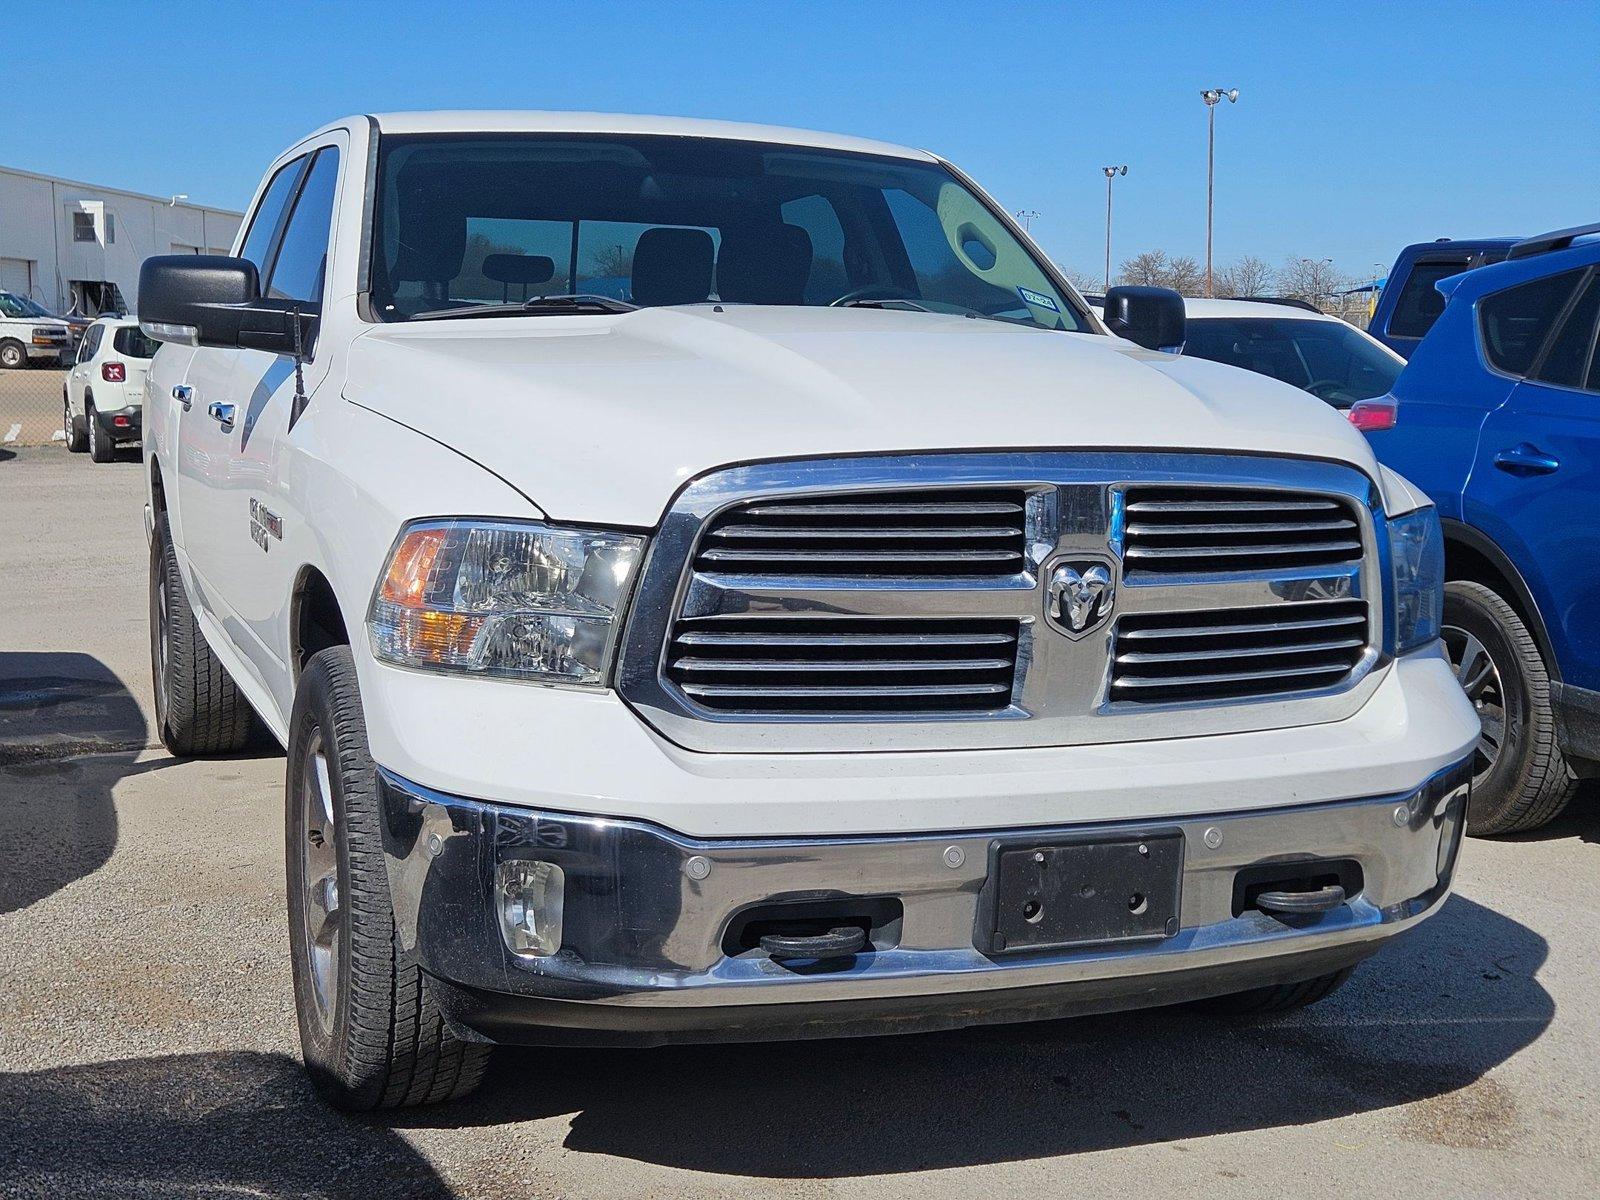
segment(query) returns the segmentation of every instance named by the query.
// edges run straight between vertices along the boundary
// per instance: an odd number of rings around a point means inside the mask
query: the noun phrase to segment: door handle
[[[1551,474],[1560,468],[1560,460],[1552,455],[1545,453],[1528,441],[1514,447],[1503,449],[1494,456],[1494,466],[1516,476]]]
[[[191,408],[194,390],[192,386],[180,384],[172,387],[172,397],[179,402],[186,412]]]
[[[234,423],[235,406],[229,403],[213,402],[207,408],[208,415],[221,425],[225,433],[232,430]]]

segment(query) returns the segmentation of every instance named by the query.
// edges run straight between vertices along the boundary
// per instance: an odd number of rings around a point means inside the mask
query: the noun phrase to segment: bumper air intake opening
[[[1234,879],[1232,911],[1235,918],[1251,911],[1261,912],[1280,920],[1315,919],[1359,895],[1364,885],[1361,865],[1353,859],[1308,859],[1299,861],[1261,863],[1241,870]]]
[[[785,964],[827,970],[847,963],[857,954],[890,949],[898,944],[904,908],[896,897],[840,897],[829,899],[760,904],[737,913],[729,923],[722,940],[722,952],[729,957],[767,957]]]

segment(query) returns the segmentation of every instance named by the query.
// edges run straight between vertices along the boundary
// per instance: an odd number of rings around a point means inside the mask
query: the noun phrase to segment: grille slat
[[[765,714],[937,715],[993,712],[1008,706],[1014,685],[1019,628],[1015,620],[845,617],[790,618],[765,615],[738,615],[680,621],[668,650],[666,675],[690,700],[711,711],[738,715]]]
[[[821,539],[1004,539],[1014,536],[1015,530],[1005,526],[978,526],[967,528],[956,526],[921,527],[909,526],[865,528],[831,527],[774,527],[762,525],[727,524],[713,530],[706,536],[718,539],[804,540]]]
[[[1023,489],[952,488],[759,501],[732,507],[713,517],[704,530],[694,566],[702,572],[755,576],[805,577],[1002,577],[1022,572],[1024,565],[1026,493]]]
[[[679,645],[698,646],[758,647],[835,647],[880,646],[885,647],[938,646],[1009,645],[1017,641],[1014,634],[999,632],[986,633],[832,634],[790,633],[751,633],[705,630],[689,630],[679,634],[675,640]]]
[[[1111,699],[1133,703],[1186,703],[1246,699],[1333,687],[1352,673],[1362,661],[1370,637],[1366,602],[1353,600],[1300,601],[1260,608],[1130,615],[1118,621],[1113,652]]]
[[[1292,492],[1183,486],[1143,486],[1126,489],[1124,497],[1127,520],[1123,538],[1127,574],[1252,574],[1288,568],[1333,567],[1360,563],[1363,553],[1361,527],[1355,510],[1344,500]]]

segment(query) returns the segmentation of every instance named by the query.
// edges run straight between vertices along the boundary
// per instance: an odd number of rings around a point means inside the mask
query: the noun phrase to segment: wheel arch
[[[1502,596],[1528,628],[1543,658],[1546,672],[1552,680],[1561,680],[1560,666],[1538,605],[1520,571],[1495,542],[1476,528],[1450,518],[1443,518],[1441,522],[1445,539],[1447,579],[1481,583]]]
[[[297,574],[291,601],[291,665],[296,686],[306,665],[315,654],[332,646],[350,644],[349,629],[333,586],[325,574],[315,565],[305,564]]]

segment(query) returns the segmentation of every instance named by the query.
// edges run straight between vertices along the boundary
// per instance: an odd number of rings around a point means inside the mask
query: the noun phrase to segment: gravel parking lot
[[[176,762],[152,744],[145,624],[145,557],[136,455],[100,468],[57,447],[0,450],[0,1085],[0,1196],[291,1196],[295,1197],[1137,1195],[1451,1195],[1592,1196],[1600,1186],[1600,1029],[1592,1002],[1600,943],[1600,808],[1592,789],[1566,818],[1534,838],[1468,844],[1457,894],[1438,917],[1373,960],[1332,1001],[1282,1020],[1234,1025],[1176,1010],[900,1039],[620,1052],[501,1051],[482,1094],[465,1104],[378,1120],[347,1118],[320,1105],[299,1073],[283,920],[281,758],[274,747],[228,761]]]

